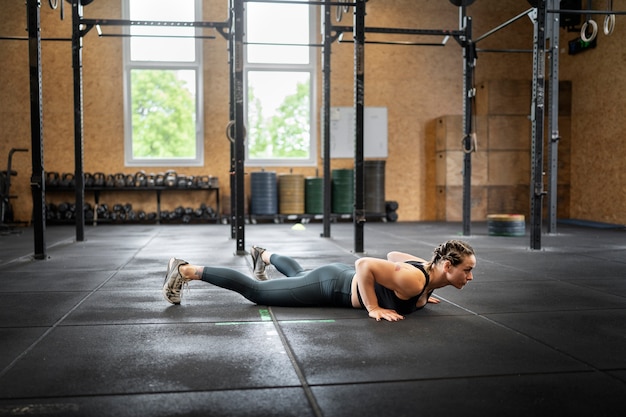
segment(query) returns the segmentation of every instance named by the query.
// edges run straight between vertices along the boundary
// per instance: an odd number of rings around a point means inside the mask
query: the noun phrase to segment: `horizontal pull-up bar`
[[[309,44],[305,44],[283,43],[261,42],[244,42],[245,45],[251,45],[272,46],[287,46],[308,47],[322,47],[325,45],[323,44],[315,44],[313,43]]]
[[[116,19],[81,19],[80,24],[84,25],[86,29],[81,30],[81,36],[85,35],[95,26],[100,37],[117,37],[125,35],[103,35],[100,26],[138,26],[161,27],[192,27],[211,28],[216,29],[224,38],[228,38],[226,33],[230,26],[230,21],[220,22],[196,21],[152,21]],[[204,39],[214,39],[214,37],[198,36],[185,36],[181,35],[177,36],[149,35],[155,37],[184,37]]]
[[[211,35],[204,36],[202,35],[161,35],[139,34],[106,34],[102,32],[100,25],[95,25],[99,37],[114,37],[143,38],[176,38],[186,39],[190,38],[195,39],[216,39],[216,37]]]
[[[9,40],[26,41],[31,40],[27,37],[9,36],[0,36],[0,40]],[[72,39],[70,38],[41,38],[42,41],[72,41]]]
[[[406,46],[434,46],[441,47],[445,46],[445,43],[437,43],[417,42],[413,42],[391,41],[367,41],[367,40],[363,42],[366,44],[393,45]],[[354,40],[339,40],[339,43],[354,43]]]
[[[168,27],[193,27],[216,28],[228,28],[231,24],[228,22],[218,22],[196,21],[191,21],[187,22],[181,21],[143,21],[135,20],[113,19],[81,19],[80,23],[85,25],[100,26],[145,26]]]
[[[550,13],[574,14],[578,14],[583,15],[583,14],[596,15],[626,15],[626,11],[602,10],[568,10],[548,9],[547,12]]]
[[[206,36],[198,35],[200,36],[188,35],[189,36],[181,35],[151,35],[129,34],[108,34],[98,32],[99,37],[114,37],[143,38],[178,38],[185,39],[189,38],[196,39],[216,39],[216,36]]]
[[[484,49],[478,48],[477,47],[476,52],[495,53],[532,53],[533,51],[534,50],[526,49]]]
[[[411,35],[445,36],[464,36],[465,32],[461,30],[447,30],[425,29],[388,28],[373,27],[365,27],[365,32],[368,33],[396,34]],[[353,26],[332,26],[331,30],[342,32],[353,32]]]
[[[398,41],[371,41],[365,40],[364,43],[367,44],[393,45],[408,46],[437,46],[442,47],[446,45],[450,37],[449,35],[446,35],[443,40],[439,43],[429,42],[420,42]],[[339,37],[339,43],[354,43],[354,39],[348,40],[343,40],[343,32]]]

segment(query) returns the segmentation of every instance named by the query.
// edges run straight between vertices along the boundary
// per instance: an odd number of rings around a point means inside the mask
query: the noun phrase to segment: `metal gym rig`
[[[343,1],[229,0],[229,17],[224,22],[175,22],[135,21],[115,19],[85,19],[81,10],[93,0],[71,0],[72,18],[72,45],[74,88],[74,127],[76,222],[76,241],[84,241],[84,209],[82,51],[83,39],[94,27],[111,26],[132,25],[189,26],[215,29],[227,40],[230,54],[230,122],[227,130],[231,139],[231,234],[236,243],[236,254],[245,254],[244,183],[245,132],[244,121],[243,52],[244,45],[243,30],[244,2],[309,4],[323,7],[324,42],[321,46],[323,57],[323,86],[322,99],[323,117],[322,138],[324,145],[324,213],[322,237],[330,237],[330,46],[345,33],[352,32],[354,45],[355,168],[354,237],[354,252],[364,252],[363,140],[365,77],[365,33],[371,33],[444,36],[443,43],[415,44],[444,46],[448,37],[453,37],[462,48],[464,66],[463,83],[464,135],[462,145],[465,152],[463,179],[463,235],[471,235],[471,155],[475,148],[475,135],[472,123],[472,104],[476,93],[473,80],[478,42],[524,16],[530,17],[534,25],[531,121],[532,121],[530,220],[530,249],[541,249],[543,196],[549,196],[548,233],[556,233],[556,187],[559,133],[558,126],[558,72],[559,18],[562,14],[626,14],[618,11],[559,10],[560,0],[529,1],[532,8],[476,39],[472,39],[472,21],[465,9],[475,0],[451,0],[452,4],[459,7],[459,30],[410,29],[366,27],[365,22],[366,0]],[[30,64],[32,171],[31,186],[33,201],[33,214],[35,259],[46,259],[45,228],[45,173],[43,165],[42,85],[40,0],[26,0]],[[549,74],[552,81],[549,93],[550,169],[550,182],[549,193],[544,190],[543,165],[546,60],[549,56],[550,62]],[[352,26],[338,26],[332,24],[331,11],[333,7],[345,9],[354,7]]]

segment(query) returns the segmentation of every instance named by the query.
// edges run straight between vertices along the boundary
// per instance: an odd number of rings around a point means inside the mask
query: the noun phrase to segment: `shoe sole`
[[[164,284],[163,286],[162,293],[165,299],[170,303],[175,305],[179,305],[181,303],[176,303],[172,301],[167,297],[168,291],[167,284],[173,268],[176,262],[176,258],[172,257],[168,262],[167,270],[165,276]]]
[[[253,264],[253,274],[256,278],[257,280],[261,281],[265,281],[268,279],[266,273],[264,272],[260,277],[256,272],[256,266],[259,261],[265,263],[262,259],[261,257],[261,253],[259,252],[255,246],[252,246],[250,253],[252,258]]]

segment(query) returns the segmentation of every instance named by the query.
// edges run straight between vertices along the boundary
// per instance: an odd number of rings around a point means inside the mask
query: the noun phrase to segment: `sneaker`
[[[263,281],[268,279],[265,269],[267,265],[263,260],[261,256],[266,249],[255,246],[252,246],[250,252],[253,264],[253,272],[255,277],[259,280]]]
[[[171,258],[168,263],[163,290],[163,294],[166,300],[171,303],[176,305],[180,304],[182,295],[181,292],[183,285],[187,284],[189,280],[185,280],[179,272],[179,266],[189,264],[185,261],[180,259]]]

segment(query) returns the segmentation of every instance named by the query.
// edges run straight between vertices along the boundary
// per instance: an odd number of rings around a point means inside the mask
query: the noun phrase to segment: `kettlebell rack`
[[[221,216],[218,178],[213,176],[185,176],[169,171],[163,174],[145,174],[141,172],[134,174],[119,173],[106,175],[102,173],[85,173],[85,192],[93,194],[94,204],[85,204],[83,208],[86,220],[91,221],[94,226],[101,223],[113,224],[128,223],[168,223],[172,224],[201,223],[221,223]],[[109,204],[101,201],[102,194],[119,193],[154,193],[156,198],[155,211],[134,210],[131,203],[119,203]],[[206,192],[214,195],[215,207],[203,203],[196,207],[180,205],[173,209],[161,209],[161,198],[164,193],[181,193],[181,200],[186,200],[184,193],[191,192]],[[50,224],[68,224],[74,221],[76,206],[73,202],[61,202],[57,203],[46,203],[46,222]],[[75,193],[75,183],[72,173],[46,173],[46,191],[50,194]]]

